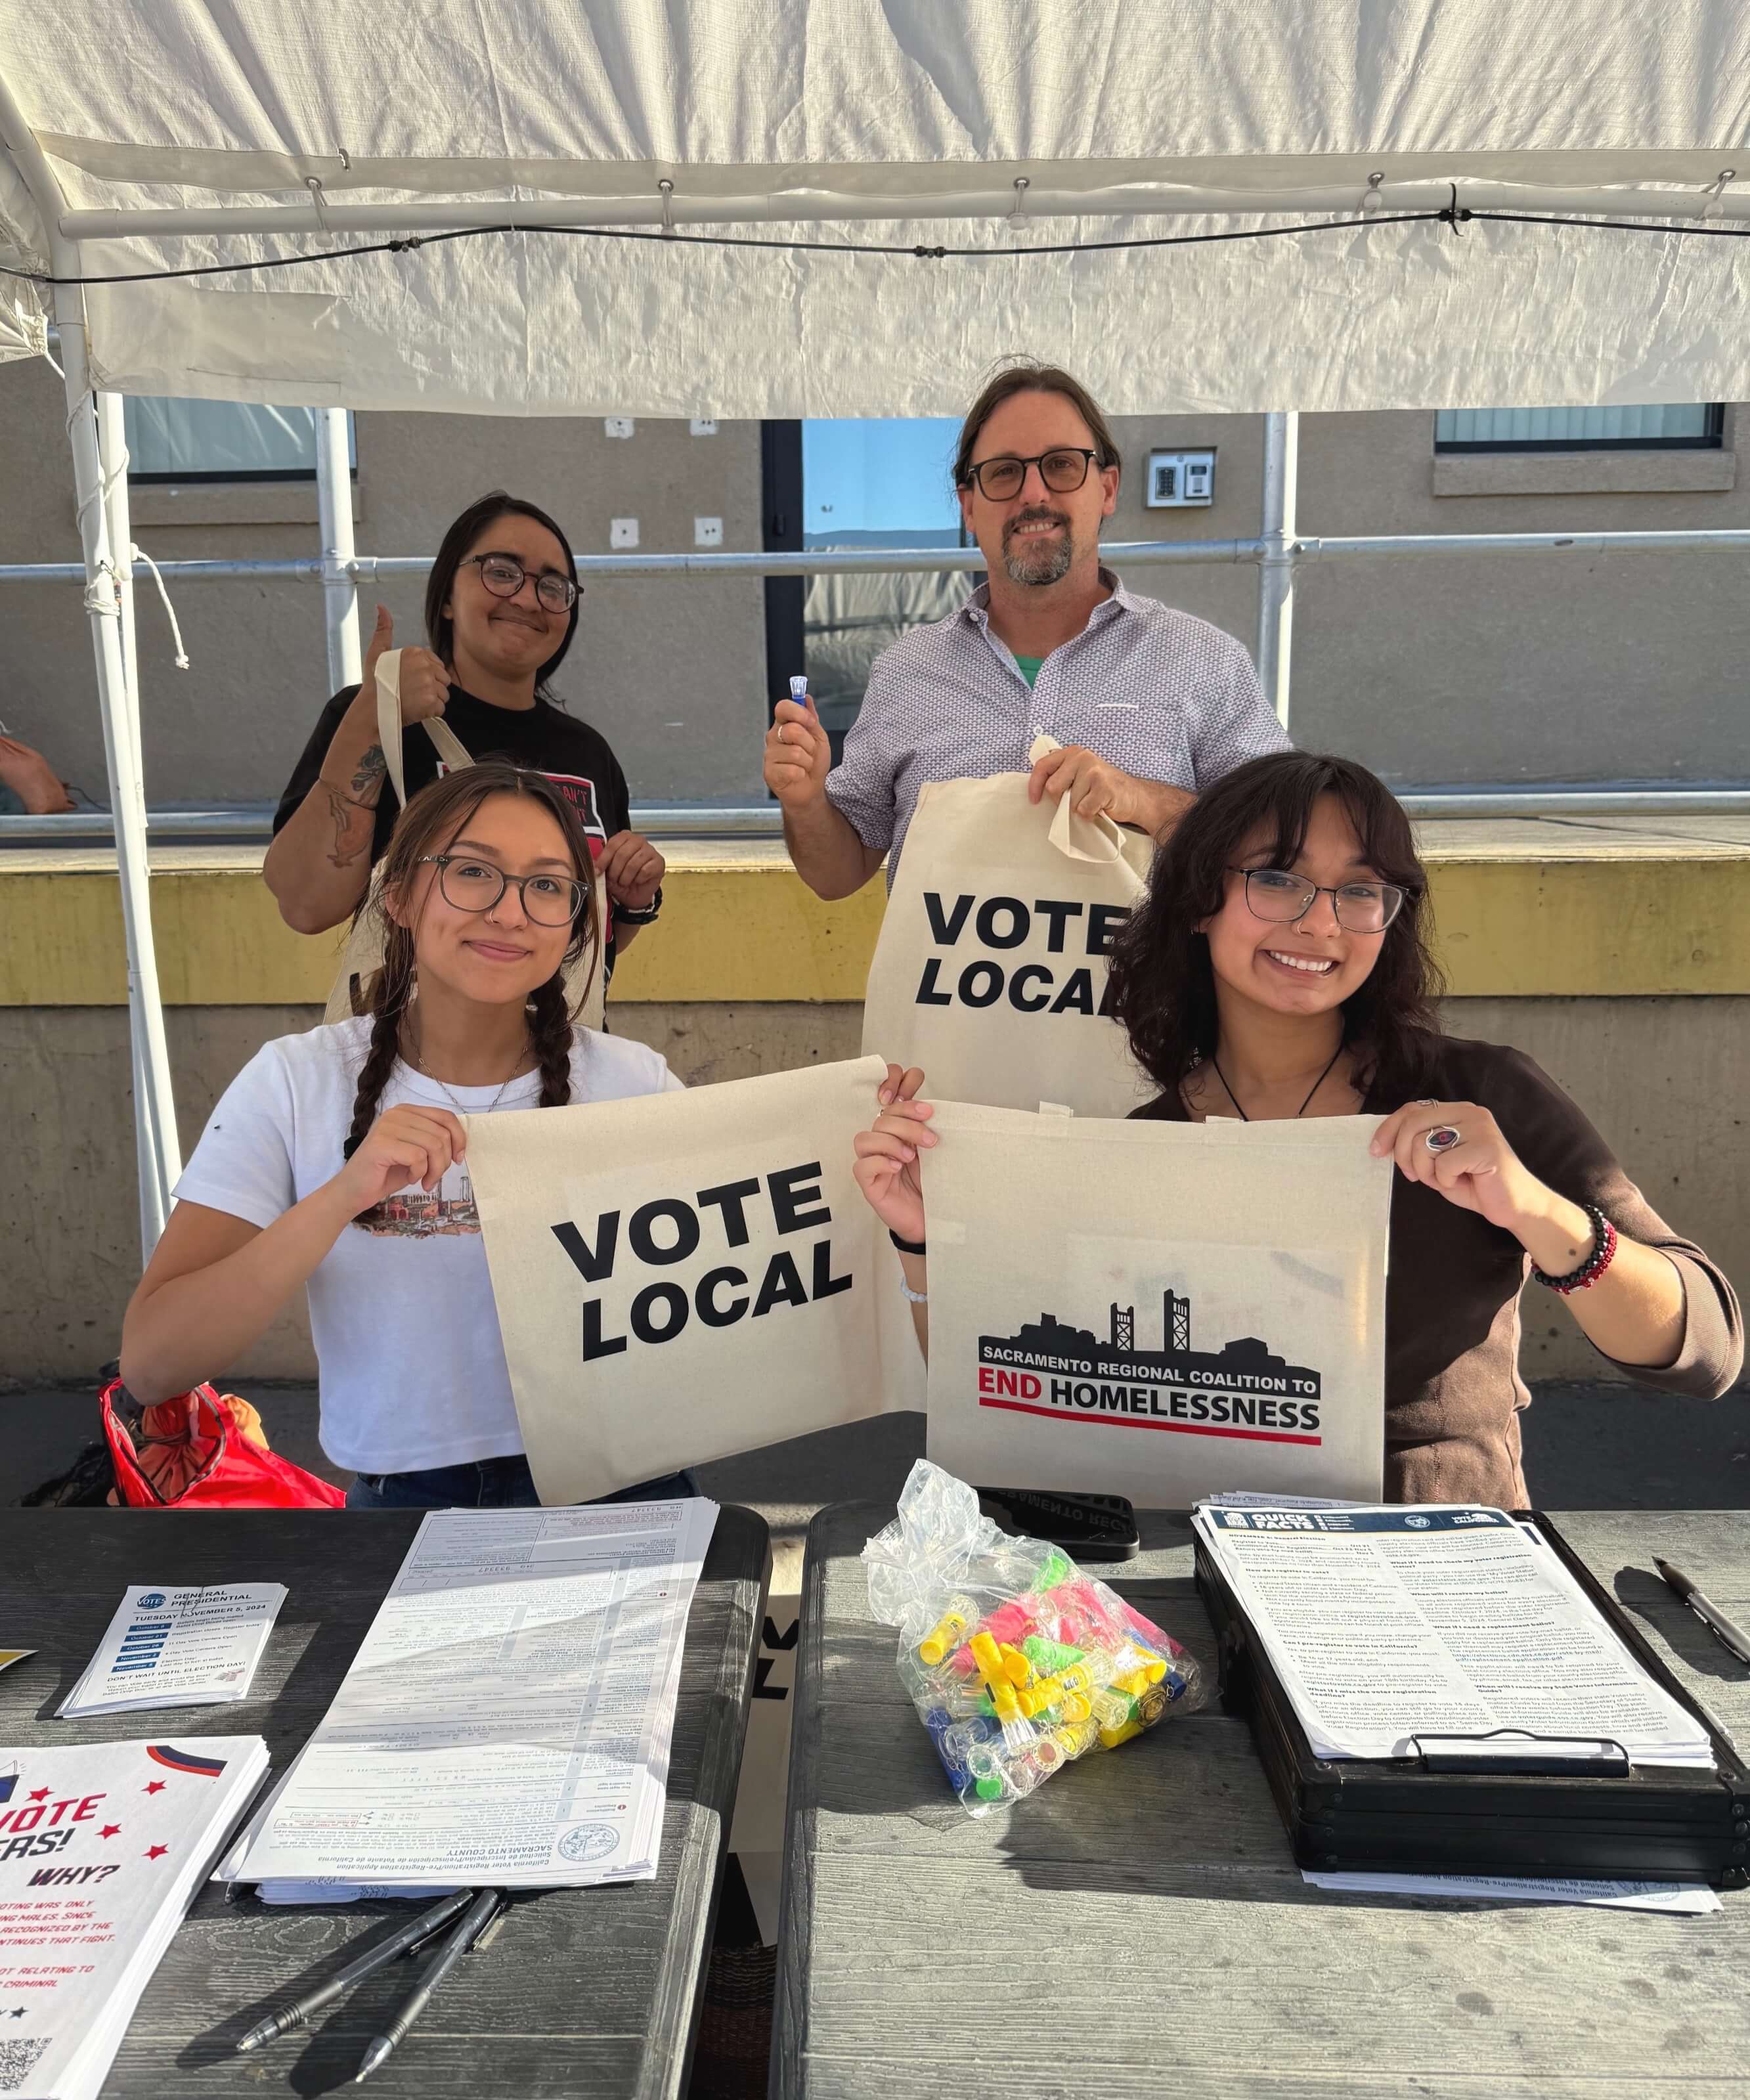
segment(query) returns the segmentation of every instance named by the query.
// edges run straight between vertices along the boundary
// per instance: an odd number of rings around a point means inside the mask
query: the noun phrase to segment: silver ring
[[[1449,1151],[1461,1142],[1461,1133],[1455,1127],[1448,1124],[1431,1128],[1424,1133],[1425,1147],[1430,1154],[1437,1156]]]

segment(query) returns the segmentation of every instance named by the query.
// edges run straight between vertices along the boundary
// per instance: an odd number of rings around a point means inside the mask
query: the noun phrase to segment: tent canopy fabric
[[[350,245],[481,205],[659,232],[665,181],[681,234],[977,247],[976,258],[805,253],[536,232],[495,234],[293,269],[90,289],[92,373],[109,390],[364,408],[738,417],[955,413],[994,356],[1025,351],[1069,363],[1115,412],[1611,404],[1750,396],[1750,241],[1682,228],[1749,226],[1750,102],[1750,12],[1726,0],[1674,0],[1653,15],[1605,0],[327,0],[320,10],[267,0],[60,0],[0,17],[0,75],[75,214],[248,210],[249,230],[120,234],[73,217],[86,273],[176,268]],[[1696,216],[1651,232],[1495,223],[1335,227],[1254,242],[1029,257],[1018,249],[1352,217],[1377,173],[1387,210],[1444,192],[1542,204],[1552,194],[1693,192]],[[0,158],[0,260],[46,267],[48,229],[16,171]],[[34,347],[31,313],[15,290],[0,297],[0,357]],[[1026,180],[1025,223],[1007,223],[1017,176]],[[1210,191],[1234,208],[1187,214]]]

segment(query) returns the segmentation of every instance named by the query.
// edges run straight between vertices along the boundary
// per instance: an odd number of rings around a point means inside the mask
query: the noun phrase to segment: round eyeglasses
[[[514,877],[487,862],[473,858],[445,854],[423,858],[438,868],[439,889],[445,900],[456,909],[477,914],[493,909],[511,885],[518,889],[524,913],[532,922],[552,928],[573,923],[584,905],[585,891],[575,879],[549,874]]]
[[[965,478],[990,501],[1010,501],[1023,489],[1029,466],[1038,465],[1045,489],[1060,495],[1075,492],[1084,484],[1091,465],[1099,457],[1095,450],[1060,447],[1041,455],[1025,457],[1001,455],[971,465]]]
[[[483,587],[496,598],[509,600],[520,592],[530,573],[517,558],[500,553],[468,557],[457,566],[477,566]],[[557,613],[568,611],[580,595],[575,581],[550,570],[534,578],[536,599],[544,609]]]
[[[1330,889],[1289,871],[1274,868],[1245,869],[1235,867],[1228,870],[1245,876],[1246,905],[1256,918],[1274,923],[1294,923],[1304,916],[1320,893],[1331,897],[1336,923],[1347,931],[1369,933],[1382,933],[1392,923],[1405,900],[1406,890],[1396,885],[1362,881]]]

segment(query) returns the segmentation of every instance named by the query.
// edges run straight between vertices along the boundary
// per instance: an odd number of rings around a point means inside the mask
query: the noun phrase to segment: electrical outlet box
[[[631,417],[606,417],[604,421],[604,433],[608,439],[630,439],[635,434],[635,419]]]
[[[1177,451],[1158,450],[1149,452],[1145,501],[1148,508],[1207,506],[1213,502],[1216,451],[1213,448],[1205,450]]]
[[[611,518],[610,527],[610,547],[615,550],[632,550],[639,547],[639,520],[636,517]]]
[[[718,421],[713,418],[694,418],[690,420],[690,434],[696,437],[715,436],[718,431]]]
[[[723,543],[723,522],[721,517],[694,517],[694,545],[699,548],[721,548]]]

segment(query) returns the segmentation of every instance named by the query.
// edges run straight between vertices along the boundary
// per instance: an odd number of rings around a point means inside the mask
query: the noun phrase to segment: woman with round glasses
[[[368,1014],[267,1043],[218,1103],[176,1189],[176,1203],[125,1319],[121,1368],[135,1396],[153,1402],[183,1391],[237,1360],[302,1289],[306,1294],[320,1376],[321,1441],[330,1458],[359,1476],[347,1497],[351,1507],[527,1505],[537,1500],[523,1449],[480,1232],[461,1118],[637,1096],[679,1087],[659,1054],[632,1040],[574,1026],[565,973],[599,964],[601,943],[588,842],[569,796],[544,775],[489,758],[414,794],[395,827],[376,898],[385,955]],[[692,1492],[679,1476],[628,1496]]]
[[[658,915],[664,862],[650,842],[631,830],[628,784],[611,748],[595,729],[564,712],[549,686],[576,633],[580,598],[571,550],[558,524],[533,504],[496,491],[469,506],[445,533],[428,581],[425,609],[427,647],[403,650],[399,678],[403,760],[409,796],[439,775],[436,749],[418,723],[439,713],[474,759],[497,756],[548,775],[575,807],[611,901],[604,970],[611,974],[616,952]],[[305,933],[322,932],[348,918],[364,900],[372,867],[385,854],[399,811],[380,742],[374,673],[380,658],[395,645],[390,615],[379,606],[359,686],[343,687],[325,706],[280,802],[263,873],[288,924]]]
[[[1147,895],[1119,935],[1112,958],[1110,997],[1140,1065],[1162,1091],[1138,1115],[1173,1122],[1362,1114],[1383,1117],[1372,1149],[1395,1160],[1386,1308],[1386,1492],[1394,1500],[1527,1505],[1517,1411],[1530,1401],[1518,1365],[1522,1296],[1528,1281],[1559,1297],[1599,1353],[1636,1381],[1688,1396],[1718,1396],[1735,1383],[1744,1358],[1741,1312],[1730,1283],[1700,1248],[1677,1236],[1652,1209],[1577,1105],[1527,1057],[1513,1048],[1445,1035],[1434,1007],[1439,980],[1428,951],[1427,883],[1404,810],[1373,774],[1347,760],[1284,752],[1241,765],[1203,793],[1157,858]],[[901,1099],[858,1141],[858,1180],[898,1240],[921,1246],[926,1236],[916,1155],[935,1142],[925,1105]],[[923,1256],[902,1254],[910,1290],[926,1290]],[[923,1075],[893,1070],[888,1091],[915,1092]]]

